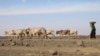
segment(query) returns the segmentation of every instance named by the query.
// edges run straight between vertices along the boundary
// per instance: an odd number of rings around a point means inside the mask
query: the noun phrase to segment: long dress
[[[92,23],[91,28],[90,38],[94,38],[95,40],[96,36],[96,29],[94,23],[93,25]]]

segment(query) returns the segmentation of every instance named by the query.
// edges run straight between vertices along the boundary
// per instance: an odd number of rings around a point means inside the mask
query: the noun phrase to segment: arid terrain
[[[89,36],[79,36],[78,38],[70,37],[69,39],[66,37],[50,37],[47,39],[46,39],[38,38],[40,39],[36,38],[25,38],[21,39],[20,37],[20,39],[16,38],[2,37],[0,37],[0,56],[100,56],[100,36],[96,36],[98,37],[95,39],[89,39]]]

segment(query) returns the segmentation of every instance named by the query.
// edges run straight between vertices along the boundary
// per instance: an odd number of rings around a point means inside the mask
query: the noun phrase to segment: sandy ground
[[[20,39],[11,39],[1,38],[0,41],[0,56],[100,56],[100,41],[99,36],[97,39],[81,38],[77,39],[73,39],[59,38],[53,39],[55,38],[49,39],[22,39],[24,40]]]
[[[54,54],[56,55],[60,56],[59,55],[65,56],[63,55],[67,56],[65,55],[73,55],[71,56],[78,55],[85,55],[89,56],[90,55],[91,56],[92,55],[96,56],[94,55],[99,56],[100,54],[100,48],[90,48],[92,47],[84,48],[70,48],[62,47],[64,48],[60,47],[61,48],[56,47],[52,48],[44,47],[39,48],[37,47],[0,47],[0,56],[25,56],[23,55],[28,56],[34,56],[39,55],[43,56],[41,55],[53,56],[53,52],[54,53],[57,51],[58,54]]]

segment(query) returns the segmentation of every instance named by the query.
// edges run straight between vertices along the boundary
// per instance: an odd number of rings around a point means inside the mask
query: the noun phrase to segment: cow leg
[[[53,37],[56,37],[54,36],[56,35],[52,34]]]
[[[68,41],[70,39],[71,35],[69,33],[68,36]]]
[[[35,37],[38,38],[39,38],[39,34],[37,33],[35,33]]]
[[[43,36],[46,40],[48,38],[47,35],[48,34],[43,34]]]

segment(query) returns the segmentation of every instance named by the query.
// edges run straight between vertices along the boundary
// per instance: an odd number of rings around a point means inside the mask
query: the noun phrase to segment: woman
[[[90,39],[95,39],[96,37],[96,32],[95,23],[97,22],[93,21],[91,22],[90,23],[91,28]]]

